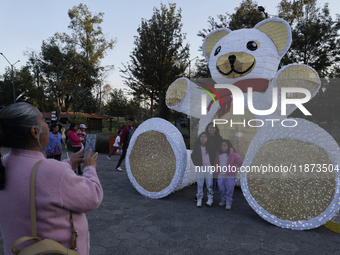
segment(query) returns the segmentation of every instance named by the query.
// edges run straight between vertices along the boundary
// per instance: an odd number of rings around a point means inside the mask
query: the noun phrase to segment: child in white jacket
[[[122,153],[120,149],[119,151],[119,148],[120,136],[118,135],[115,140],[115,143],[113,145],[113,149],[111,153],[107,156],[108,160],[112,160],[110,158],[117,150],[117,152],[120,156]]]

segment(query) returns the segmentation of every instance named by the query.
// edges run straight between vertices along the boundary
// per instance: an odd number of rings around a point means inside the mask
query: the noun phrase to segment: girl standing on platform
[[[195,170],[197,179],[197,206],[200,207],[202,206],[203,193],[203,189],[204,183],[206,184],[208,201],[205,203],[210,207],[213,203],[213,194],[214,196],[213,187],[213,173],[207,168],[212,165],[214,161],[214,155],[211,151],[211,147],[208,139],[208,135],[205,131],[199,135],[199,136],[194,145],[193,151],[191,155],[192,160],[195,166]]]
[[[215,176],[218,175],[218,187],[220,191],[221,199],[219,206],[225,206],[225,209],[231,210],[232,200],[234,190],[237,172],[236,164],[240,166],[243,164],[243,160],[241,159],[229,140],[222,140],[219,151],[216,155],[215,160],[215,169],[219,169],[219,172],[215,172]]]
[[[212,155],[215,155],[216,153],[219,149],[221,142],[223,139],[220,134],[220,131],[218,127],[216,125],[214,128],[214,124],[215,123],[211,122],[209,123],[208,123],[205,129],[205,131],[207,134],[209,142]],[[215,192],[216,184],[217,181],[214,177],[213,179],[213,192]],[[197,197],[195,197],[194,199],[195,203],[197,201]]]

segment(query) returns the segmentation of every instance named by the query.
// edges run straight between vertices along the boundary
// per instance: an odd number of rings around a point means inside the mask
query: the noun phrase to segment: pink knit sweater
[[[11,249],[11,244],[20,237],[27,236],[31,236],[30,205],[30,177],[34,164],[39,160],[44,159],[38,168],[36,180],[37,235],[40,238],[44,239],[48,238],[59,242],[70,249],[71,232],[70,210],[73,211],[74,226],[79,236],[77,240],[77,250],[79,255],[85,255],[89,254],[89,238],[88,223],[84,213],[91,211],[99,207],[103,198],[103,191],[94,167],[88,166],[84,168],[82,177],[76,175],[72,169],[70,160],[66,160],[62,162],[51,159],[46,159],[41,152],[26,150],[16,150],[12,149],[3,159],[6,175],[6,182],[5,189],[0,191],[0,227],[2,232],[4,244],[5,254],[12,254]]]

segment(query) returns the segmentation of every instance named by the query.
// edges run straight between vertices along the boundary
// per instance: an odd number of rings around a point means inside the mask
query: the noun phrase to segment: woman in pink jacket
[[[73,148],[73,152],[75,153],[81,150],[82,146],[82,144],[84,141],[84,139],[80,137],[77,133],[78,129],[78,125],[75,123],[71,123],[69,128],[69,132],[67,133],[67,137],[68,137],[71,143]],[[78,173],[78,175],[82,175],[82,169],[80,165],[77,167]]]
[[[89,237],[88,224],[85,213],[96,209],[100,205],[103,198],[103,191],[96,172],[96,160],[98,155],[96,152],[91,158],[88,154],[84,160],[82,156],[83,150],[73,154],[70,159],[61,162],[53,159],[46,159],[42,153],[43,148],[49,143],[49,130],[41,113],[32,105],[22,102],[9,105],[0,111],[0,146],[8,147],[12,150],[0,160],[0,205],[0,228],[2,233],[5,251],[6,255],[12,254],[11,249],[12,243],[23,236],[31,236],[30,203],[30,178],[33,167],[38,161],[43,160],[38,169],[36,179],[36,198],[37,236],[42,239],[53,239],[68,248],[71,247],[71,235],[72,231],[70,217],[70,211],[72,211],[75,230],[78,232],[77,249],[79,255],[89,255]],[[84,172],[82,177],[75,175],[74,169],[83,162]],[[24,248],[21,244],[18,249]],[[30,243],[26,242],[24,246]]]
[[[221,199],[219,206],[225,206],[225,209],[231,210],[232,200],[234,190],[237,172],[237,165],[241,166],[243,164],[243,160],[239,156],[229,140],[222,140],[220,146],[219,150],[216,154],[215,161],[215,167],[218,171],[215,172],[215,178],[218,174],[218,187],[220,191]]]

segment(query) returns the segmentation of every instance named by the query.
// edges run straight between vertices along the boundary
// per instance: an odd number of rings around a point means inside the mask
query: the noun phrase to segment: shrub
[[[108,155],[109,151],[109,137],[107,136],[103,136],[97,135],[97,141],[96,148],[96,152],[101,153],[107,153]]]

